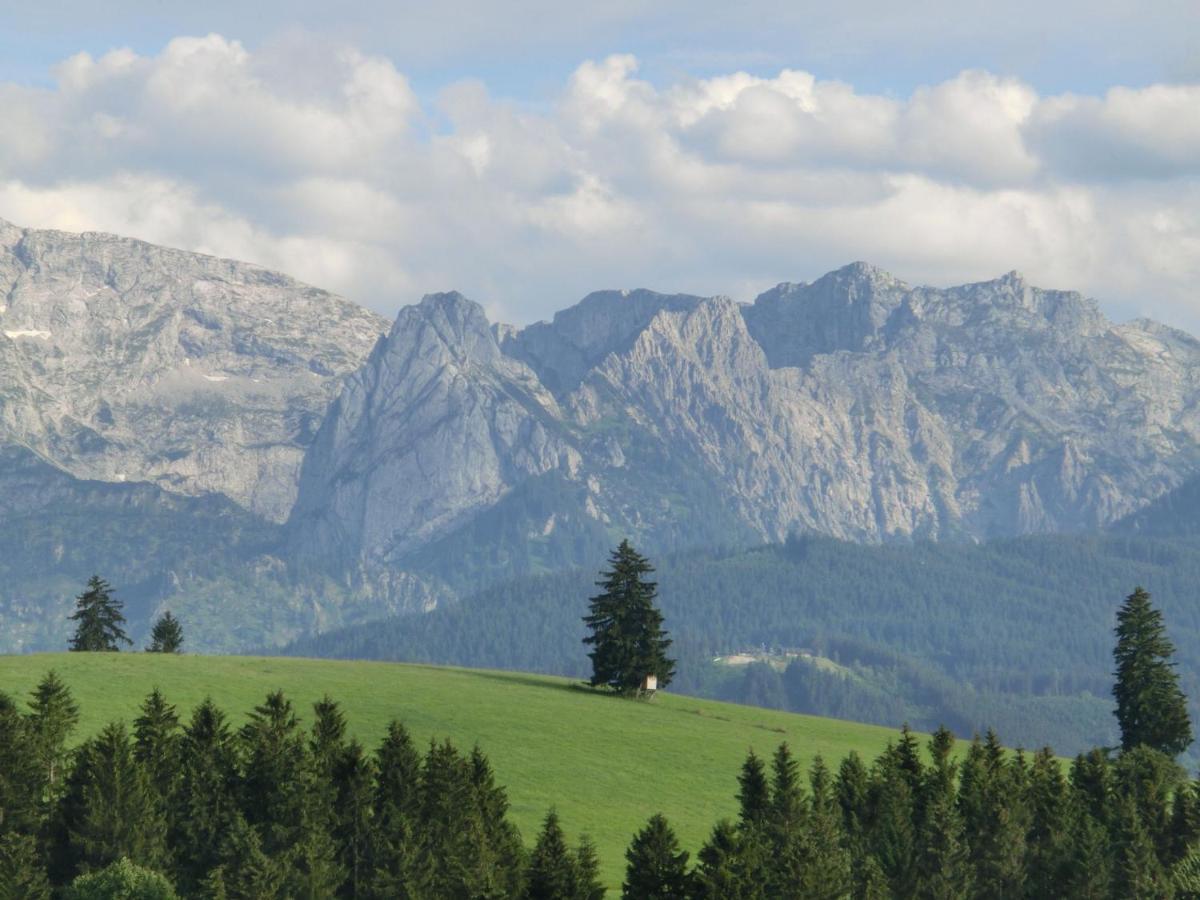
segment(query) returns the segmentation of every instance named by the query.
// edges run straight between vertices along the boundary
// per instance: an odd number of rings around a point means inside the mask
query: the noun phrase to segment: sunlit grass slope
[[[832,767],[852,749],[870,760],[896,733],[885,728],[661,694],[649,702],[628,701],[592,692],[569,680],[515,673],[383,663],[272,658],[67,653],[0,657],[0,689],[23,699],[47,670],[55,669],[70,686],[82,708],[82,721],[74,739],[81,740],[115,718],[131,723],[144,696],[157,685],[184,717],[208,695],[238,722],[271,690],[283,689],[307,724],[313,702],[327,694],[342,704],[354,736],[374,749],[391,718],[402,720],[419,744],[447,736],[466,751],[477,742],[492,761],[499,781],[507,786],[515,822],[531,846],[547,808],[555,806],[570,837],[586,831],[596,840],[609,886],[620,885],[628,840],[653,812],[663,812],[693,855],[717,818],[736,813],[737,772],[749,748],[766,757],[785,739],[805,766],[819,752]]]

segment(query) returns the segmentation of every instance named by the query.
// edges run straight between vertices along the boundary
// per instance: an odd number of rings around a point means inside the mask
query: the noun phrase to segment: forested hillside
[[[813,536],[746,552],[670,556],[657,560],[661,602],[680,662],[673,690],[897,726],[905,721],[927,730],[944,723],[962,736],[992,725],[1016,744],[1053,747],[1072,753],[1116,739],[1110,699],[1112,631],[1115,609],[1137,583],[1146,587],[1163,610],[1178,649],[1179,668],[1188,695],[1200,695],[1200,607],[1194,601],[1200,578],[1200,539],[1112,535],[1088,537],[1029,537],[974,545],[924,543],[866,547]],[[402,616],[297,642],[288,649],[294,654],[420,661],[512,668],[576,675],[586,673],[582,617],[594,588],[595,570],[573,571],[510,582],[422,616]],[[714,657],[764,647],[769,651],[807,651],[809,657],[767,653],[774,665],[717,666]]]

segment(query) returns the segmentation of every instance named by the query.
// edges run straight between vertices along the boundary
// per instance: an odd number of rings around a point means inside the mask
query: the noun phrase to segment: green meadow
[[[607,883],[616,888],[623,878],[625,849],[633,833],[655,812],[664,812],[689,852],[696,853],[716,819],[736,814],[737,773],[749,748],[768,758],[780,741],[787,741],[804,766],[818,753],[832,766],[853,749],[870,761],[896,733],[886,728],[662,694],[645,703],[594,692],[571,680],[527,674],[388,663],[300,659],[116,653],[66,653],[0,657],[0,690],[24,699],[47,670],[54,669],[68,683],[81,707],[82,720],[73,738],[77,743],[111,720],[132,721],[143,698],[157,685],[184,718],[208,695],[238,722],[272,690],[283,689],[305,723],[311,720],[311,705],[326,694],[342,704],[352,735],[373,749],[391,719],[402,720],[419,744],[447,737],[465,750],[477,743],[490,758],[499,782],[507,786],[513,819],[531,846],[547,809],[556,807],[570,839],[585,831],[597,842]]]

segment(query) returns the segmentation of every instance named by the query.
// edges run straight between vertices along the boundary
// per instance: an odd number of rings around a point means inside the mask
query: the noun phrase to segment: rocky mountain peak
[[[842,350],[859,351],[878,343],[882,333],[910,290],[906,284],[883,270],[862,262],[856,262],[828,274],[810,284],[782,284],[758,297],[744,312],[749,329],[764,348],[773,366],[805,366],[813,356]]]
[[[690,295],[668,295],[640,289],[599,291],[590,294],[574,306],[556,313],[552,321],[536,323],[507,338],[503,344],[504,352],[526,363],[558,397],[578,387],[587,372],[609,354],[626,350],[660,312],[691,310],[703,299]]]
[[[416,352],[428,363],[444,357],[459,364],[493,364],[500,358],[500,351],[495,333],[481,305],[455,291],[425,295],[418,304],[401,309],[389,333],[387,343],[390,353]]]
[[[17,368],[6,380],[27,385],[38,398],[17,409],[18,400],[9,396],[3,418],[14,424],[0,438],[27,446],[73,475],[107,481],[147,481],[179,494],[221,493],[269,519],[284,520],[293,501],[301,458],[343,376],[359,367],[386,324],[380,318],[340,298],[253,265],[175,250],[103,233],[74,234],[9,227],[0,231],[0,339],[15,344]]]

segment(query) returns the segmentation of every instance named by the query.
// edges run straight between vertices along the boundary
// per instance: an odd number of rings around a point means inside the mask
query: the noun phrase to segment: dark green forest
[[[944,724],[963,738],[993,726],[1016,745],[1056,747],[1069,754],[1116,742],[1109,694],[1112,673],[1111,638],[1116,609],[1132,584],[1144,584],[1169,620],[1184,691],[1200,697],[1200,605],[1194,601],[1200,580],[1200,538],[1115,533],[1101,536],[1041,536],[974,544],[925,543],[864,546],[807,536],[755,550],[680,554],[654,559],[659,600],[678,660],[674,691],[895,726],[907,721],[925,731]],[[586,678],[588,661],[579,653],[584,614],[602,559],[593,568],[512,580],[420,616],[402,616],[297,641],[286,651],[299,655],[383,659],[531,670]],[[800,658],[785,666],[716,667],[713,657],[753,648],[804,650],[838,664],[824,669]]]
[[[52,672],[40,682],[24,711],[13,697],[0,693],[0,897],[45,900],[51,897],[190,897],[229,900],[284,900],[288,898],[519,898],[549,896],[535,891],[546,875],[545,842],[555,846],[554,870],[566,886],[561,900],[595,900],[602,895],[595,851],[585,837],[569,848],[554,818],[530,854],[507,816],[508,799],[481,749],[463,752],[445,740],[419,750],[401,723],[394,721],[373,753],[347,737],[345,719],[336,702],[327,699],[315,704],[307,730],[283,693],[270,693],[239,730],[211,700],[197,707],[185,723],[157,690],[147,697],[132,727],[116,721],[73,750],[66,749],[80,712],[67,687]],[[124,884],[132,877],[157,886],[157,893],[105,893],[98,881]]]
[[[317,702],[307,729],[283,694],[272,693],[236,732],[221,709],[206,701],[184,723],[158,691],[147,697],[132,727],[113,722],[71,752],[65,748],[80,713],[67,688],[51,673],[39,684],[24,711],[12,697],[0,693],[0,896],[33,900],[130,897],[280,900],[287,898],[493,898],[497,900],[601,900],[596,852],[586,837],[570,844],[553,810],[529,846],[509,821],[506,792],[479,747],[465,754],[446,741],[420,752],[401,723],[395,722],[373,753],[348,738],[337,702]],[[738,817],[714,823],[709,839],[694,853],[680,846],[667,819],[655,814],[628,844],[622,896],[628,900],[761,900],[825,898],[1200,898],[1200,789],[1168,755],[1144,743],[1122,751],[1093,749],[1065,767],[1048,748],[1031,755],[1004,749],[993,731],[956,754],[954,735],[940,728],[924,748],[908,728],[871,763],[852,753],[830,768],[820,758],[803,774],[786,743],[767,762],[749,753],[738,775]]]

